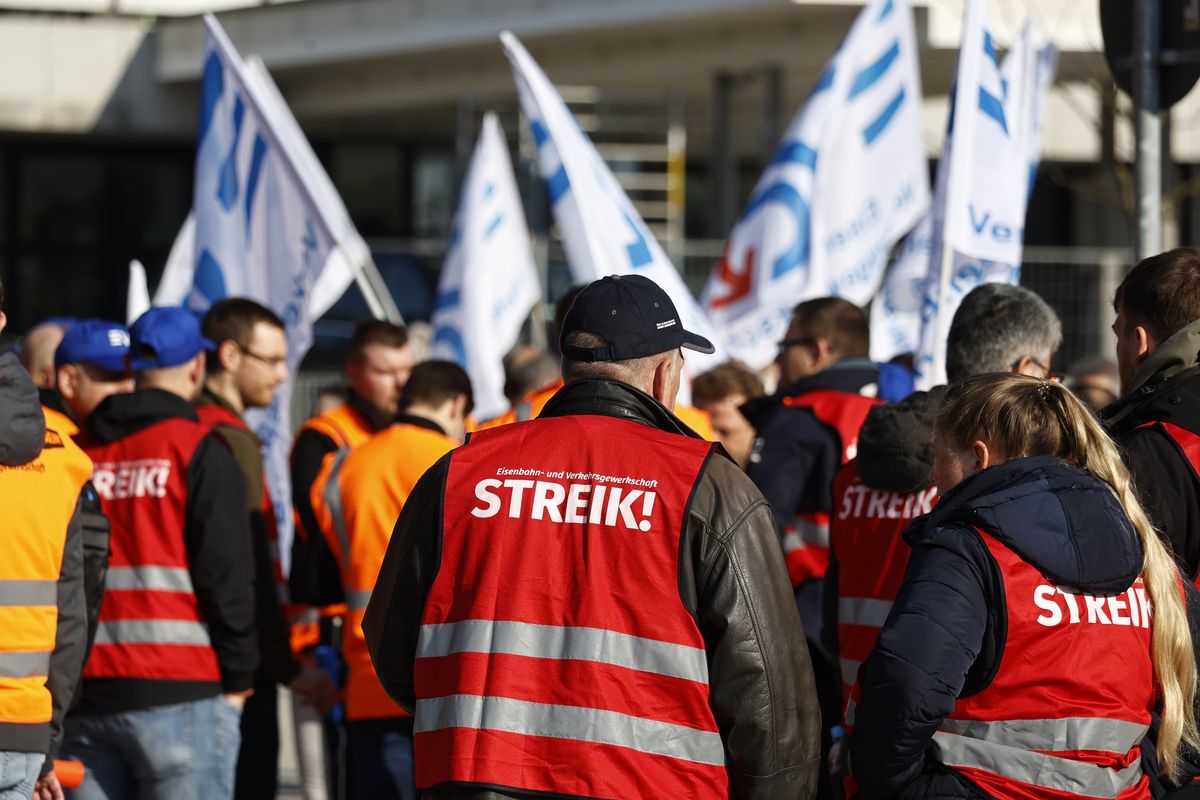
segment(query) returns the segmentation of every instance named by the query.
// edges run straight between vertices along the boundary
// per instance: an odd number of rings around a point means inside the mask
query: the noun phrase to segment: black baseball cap
[[[619,361],[641,358],[670,351],[681,347],[708,354],[714,353],[714,345],[707,339],[684,329],[674,305],[666,292],[650,279],[641,275],[611,275],[592,282],[581,291],[565,316],[560,335],[560,351],[569,359],[582,362]],[[602,338],[609,344],[602,347],[579,347],[565,344],[567,334],[586,331]]]

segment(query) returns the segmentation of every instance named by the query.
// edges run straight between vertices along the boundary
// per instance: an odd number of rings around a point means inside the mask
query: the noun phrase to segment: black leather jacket
[[[807,798],[815,795],[820,746],[820,719],[808,651],[769,507],[759,491],[731,460],[715,456],[702,471],[690,505],[681,548],[680,587],[683,603],[694,612],[705,641],[710,663],[710,702],[725,745],[732,795],[738,798]],[[396,701],[410,710],[414,707],[413,670],[421,612],[438,564],[442,523],[442,498],[450,457],[446,456],[430,469],[416,486],[400,515],[363,624],[369,650],[382,684]],[[668,410],[640,390],[616,381],[579,381],[566,386],[546,406],[541,417],[596,413],[631,420],[662,430],[693,436]],[[422,795],[447,800],[525,797],[521,793],[467,785],[445,785]]]

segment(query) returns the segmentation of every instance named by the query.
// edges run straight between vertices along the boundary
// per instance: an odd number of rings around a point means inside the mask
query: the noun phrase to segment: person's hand
[[[290,685],[291,690],[301,696],[323,716],[327,714],[337,702],[337,690],[327,673],[313,666],[305,664]]]
[[[55,773],[51,771],[37,781],[33,790],[32,800],[64,800],[64,793],[60,783]]]
[[[243,710],[246,700],[255,692],[252,688],[239,692],[224,693],[223,697],[226,702],[239,710]]]

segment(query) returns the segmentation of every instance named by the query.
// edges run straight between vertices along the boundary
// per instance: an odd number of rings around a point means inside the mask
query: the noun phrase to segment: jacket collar
[[[1135,416],[1137,411],[1155,400],[1164,388],[1200,375],[1200,320],[1196,320],[1162,343],[1147,359],[1135,374],[1131,387],[1121,399],[1104,409],[1103,414],[1106,423],[1114,430],[1123,430],[1123,422]]]
[[[791,384],[781,387],[772,395],[751,399],[740,407],[740,411],[753,426],[761,429],[770,415],[781,406],[783,398],[794,397],[816,390],[828,390],[858,394],[867,385],[879,382],[879,367],[867,357],[853,357],[840,360],[821,371]]]
[[[567,384],[548,401],[540,416],[549,417],[590,414],[620,418],[668,432],[689,436],[697,439],[702,438],[673,415],[669,410],[648,394],[628,384],[614,380],[581,380]]]
[[[440,425],[433,421],[424,417],[402,413],[395,418],[394,425],[407,425],[431,431],[446,436],[446,433]]]
[[[180,418],[195,422],[198,416],[190,403],[179,395],[160,389],[138,389],[131,393],[115,394],[105,399],[87,421],[86,428],[98,440],[105,443],[115,441],[163,421],[174,418]]]

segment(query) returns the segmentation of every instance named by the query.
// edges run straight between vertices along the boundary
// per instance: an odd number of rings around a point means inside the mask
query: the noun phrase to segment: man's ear
[[[69,399],[75,397],[75,391],[78,379],[77,368],[73,365],[68,364],[60,368],[56,371],[56,386],[60,395]]]
[[[231,339],[226,339],[219,343],[217,349],[217,359],[223,371],[232,372],[236,370],[241,358],[241,350],[235,341]]]
[[[0,311],[0,332],[3,331],[7,324],[7,318],[4,312]]]
[[[205,377],[205,369],[206,353],[202,351],[193,358],[189,377],[192,383],[198,386],[204,383]]]
[[[454,397],[451,409],[452,417],[457,420],[465,420],[467,413],[468,399],[466,394],[459,394]]]
[[[1144,362],[1157,348],[1159,344],[1146,327],[1139,325],[1134,327],[1133,334],[1136,340],[1135,357],[1138,365]]]
[[[815,355],[815,363],[819,369],[822,369],[836,360],[837,355],[831,348],[828,339],[821,337],[817,337],[811,340],[810,346],[813,350]]]

